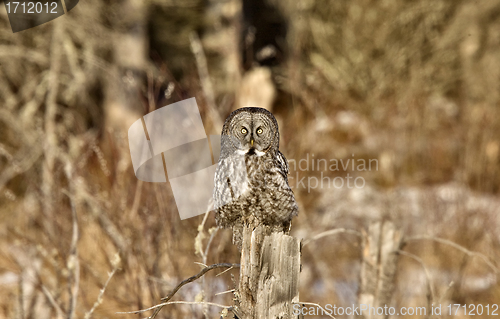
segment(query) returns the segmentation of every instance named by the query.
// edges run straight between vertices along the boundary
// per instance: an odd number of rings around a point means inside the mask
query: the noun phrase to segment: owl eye
[[[261,134],[263,133],[263,129],[262,128],[258,128],[256,132],[256,133],[260,135]]]
[[[247,132],[248,132],[246,128],[243,127],[241,130],[242,135],[243,134],[247,134]]]

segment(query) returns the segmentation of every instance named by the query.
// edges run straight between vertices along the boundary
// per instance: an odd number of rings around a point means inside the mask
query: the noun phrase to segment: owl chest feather
[[[296,214],[296,206],[289,203],[295,203],[293,195],[285,177],[280,170],[277,164],[277,158],[270,153],[260,156],[253,155],[233,156],[224,160],[220,169],[222,171],[228,175],[227,184],[225,191],[226,204],[218,210],[219,214],[225,216],[228,221],[233,219],[241,219],[242,221],[256,219],[267,224],[274,224],[281,219],[289,220],[291,216]]]
[[[274,164],[273,158],[269,153],[263,156],[249,155],[241,155],[237,154],[225,159],[220,172],[228,176],[227,180],[231,197],[231,201],[237,201],[250,200],[253,205],[258,204],[260,199],[255,196],[263,192],[267,192],[271,191],[274,185],[273,180],[276,178],[277,170]]]

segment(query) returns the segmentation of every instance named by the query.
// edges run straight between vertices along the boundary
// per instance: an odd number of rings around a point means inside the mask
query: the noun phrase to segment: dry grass
[[[167,103],[196,96],[208,134],[218,134],[217,116],[224,118],[237,97],[231,89],[238,86],[240,66],[234,64],[231,37],[228,50],[219,49],[217,30],[227,31],[226,20],[219,21],[197,1],[151,1],[144,4],[144,21],[151,44],[144,63],[132,68],[116,57],[116,35],[129,30],[117,10],[119,2],[82,1],[70,14],[35,28],[12,35],[5,12],[0,18],[0,287],[0,318],[123,317],[115,312],[142,309],[154,305],[181,281],[201,271],[198,264],[237,263],[239,258],[227,230],[216,233],[205,256],[196,238],[206,247],[214,221],[209,215],[199,237],[198,226],[204,217],[180,221],[169,184],[139,183],[132,172],[125,123]],[[379,171],[351,173],[367,180],[364,189],[295,189],[301,210],[291,233],[306,239],[332,228],[347,228],[361,233],[373,219],[390,218],[410,237],[426,236],[443,238],[484,257],[474,256],[444,243],[425,239],[408,241],[400,260],[394,303],[401,306],[426,305],[429,285],[440,303],[497,304],[500,294],[497,269],[500,256],[499,210],[500,168],[500,7],[497,1],[457,1],[433,0],[411,1],[269,1],[277,6],[288,22],[285,63],[271,68],[279,93],[273,109],[281,126],[283,154],[298,161],[308,154],[327,159],[378,159]],[[356,302],[361,250],[359,236],[346,232],[315,240],[304,247],[300,298],[310,302],[345,304]],[[215,273],[182,288],[173,299],[189,301],[201,300],[230,306],[231,294],[213,295],[232,289],[231,271],[216,278]],[[215,318],[220,309],[189,305],[170,305],[159,314],[159,318]],[[200,66],[192,53],[193,31],[198,31],[206,52],[211,83],[199,79]],[[131,109],[110,111],[124,91],[135,99]],[[319,177],[320,171],[298,171],[299,177]],[[345,176],[347,172],[326,172],[328,177]],[[207,101],[207,84],[213,91]]]

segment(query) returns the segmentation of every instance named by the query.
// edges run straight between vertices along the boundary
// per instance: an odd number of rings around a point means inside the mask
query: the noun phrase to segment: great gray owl
[[[279,133],[277,121],[273,115],[265,109],[254,107],[244,107],[236,110],[229,115],[224,124],[221,135],[221,152],[215,176],[214,199],[216,224],[224,228],[233,228],[233,242],[239,246],[241,245],[241,230],[244,225],[266,225],[272,231],[288,231],[292,217],[298,215],[298,207],[291,189],[288,184],[288,162],[279,149]]]

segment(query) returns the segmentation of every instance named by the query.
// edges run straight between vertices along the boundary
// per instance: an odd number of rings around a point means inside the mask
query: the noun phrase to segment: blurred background
[[[180,220],[169,183],[138,182],[132,167],[127,138],[128,127],[142,116],[165,105],[195,96],[207,134],[219,134],[224,120],[231,111],[242,106],[261,106],[273,111],[280,125],[282,153],[291,161],[290,181],[301,211],[293,223],[291,235],[307,240],[329,229],[350,229],[364,236],[376,221],[388,220],[395,224],[405,243],[398,261],[391,306],[400,307],[425,306],[430,299],[436,304],[498,304],[500,297],[499,268],[500,244],[500,2],[493,0],[403,0],[301,1],[283,0],[128,0],[109,1],[83,0],[69,13],[43,25],[13,34],[3,5],[0,12],[0,318],[143,318],[150,314],[115,314],[154,306],[182,280],[199,272],[201,263],[239,262],[239,253],[231,242],[231,230],[214,231],[214,214]],[[360,290],[364,237],[344,231],[309,242],[303,247],[300,300],[345,307],[357,302]],[[237,268],[216,277],[216,271],[182,288],[172,300],[203,300],[231,306],[233,294],[215,295],[234,288],[239,273]],[[157,318],[219,318],[220,308],[194,305],[168,305]],[[326,178],[345,181],[342,187],[317,183]],[[357,187],[347,187],[347,177],[359,177]],[[339,161],[357,161],[343,168]],[[455,317],[467,317],[462,308]],[[337,160],[339,169],[329,168]],[[366,169],[357,166],[365,160]]]

